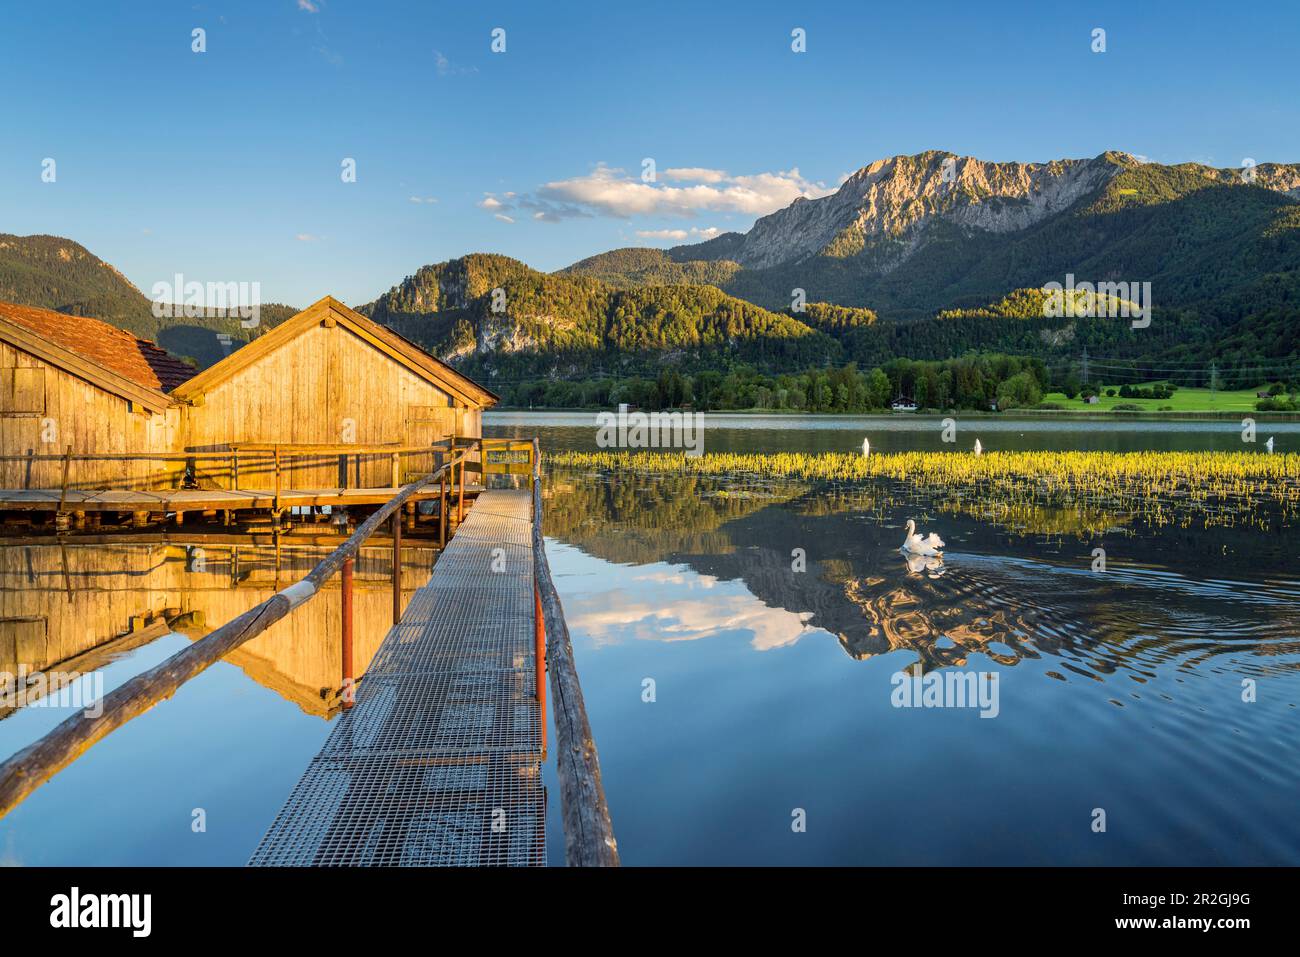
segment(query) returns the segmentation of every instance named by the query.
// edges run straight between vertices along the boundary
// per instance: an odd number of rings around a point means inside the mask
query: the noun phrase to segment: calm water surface
[[[1061,418],[966,417],[955,415],[958,428],[956,445],[968,449],[978,436],[986,449],[1018,450],[1183,451],[1217,450],[1236,451],[1243,449],[1241,420],[1163,422],[1130,420],[1103,421]],[[906,414],[863,416],[764,415],[704,413],[704,452],[798,452],[857,451],[867,436],[876,451],[952,450],[955,446],[942,441],[943,417]],[[544,448],[595,450],[597,426],[595,412],[532,413],[504,412],[485,414],[484,429],[486,435],[517,437],[540,435]],[[1273,434],[1277,451],[1300,451],[1300,422],[1258,424],[1258,445]]]
[[[1056,509],[1005,511],[878,487],[838,490],[788,483],[558,471],[548,477],[547,548],[568,619],[621,851],[626,864],[1300,864],[1299,623],[1296,530],[1273,518],[1260,527],[1204,527],[1202,522],[1148,527],[1132,516]],[[338,670],[337,594],[325,595],[99,744],[0,822],[0,864],[243,864],[327,733],[337,710],[322,693]],[[279,576],[266,549],[209,549],[204,563],[172,544],[86,549],[28,546],[0,549],[0,618],[45,620],[49,661],[85,654],[109,690],[203,634],[197,626],[133,648],[113,643],[134,616],[166,607],[203,610],[211,628],[300,576],[319,555],[309,550],[282,556]],[[856,449],[868,433],[875,448],[940,448],[935,421],[710,416],[706,449]],[[978,433],[987,448],[1239,448],[1235,423],[1105,423],[979,420]],[[910,667],[929,674],[981,671],[998,675],[998,716],[987,720],[970,708],[894,708],[892,675]],[[545,447],[594,448],[592,415],[489,416],[488,434],[542,435]],[[360,563],[357,638],[364,661],[387,629],[385,548]],[[66,711],[24,707],[0,717],[0,754],[13,753],[68,715]],[[948,541],[943,568],[910,568],[897,551],[909,516]],[[553,763],[548,765],[550,861],[563,861]],[[430,555],[411,549],[403,570],[408,592],[426,579]],[[1092,572],[1092,549],[1106,548],[1107,572]],[[1295,426],[1276,426],[1279,445],[1300,440]],[[1091,830],[1096,808],[1106,811],[1106,833]],[[807,816],[804,834],[790,828],[797,808]],[[206,814],[206,832],[191,829],[196,808]],[[803,550],[805,571],[792,570],[794,551]]]
[[[551,562],[562,594],[625,861],[634,863],[1151,864],[1300,863],[1300,747],[1296,736],[1300,681],[1299,565],[1283,535],[1116,526],[1101,537],[1079,536],[1069,514],[1038,515],[1039,531],[943,511],[942,502],[842,499],[804,488],[737,489],[695,480],[556,475],[550,504]],[[993,720],[966,709],[902,709],[891,706],[893,673],[918,665],[926,672],[974,670],[998,675],[1001,707]],[[898,551],[906,516],[941,529],[948,546],[942,573],[911,569]],[[1108,549],[1108,572],[1093,573],[1091,549],[1100,541]],[[794,808],[807,812],[807,833],[790,831]],[[1106,833],[1089,830],[1095,808],[1107,812]],[[807,571],[791,571],[791,551],[806,551]],[[1258,701],[1241,700],[1246,678],[1256,682]],[[654,703],[642,700],[646,678],[654,680]]]
[[[1131,516],[1042,508],[1008,514],[887,488],[840,492],[798,484],[564,471],[551,476],[547,524],[550,558],[565,605],[623,858],[627,864],[1300,864],[1300,735],[1300,571],[1295,530],[1275,518],[1268,528],[1149,527]],[[867,433],[876,449],[940,449],[937,423],[907,417],[867,419],[710,417],[706,450],[852,450]],[[1242,446],[1235,423],[1111,423],[980,420],[976,431],[987,448],[1230,449]],[[974,709],[905,709],[891,705],[895,672],[990,672],[999,678],[999,716],[984,720]],[[544,447],[595,448],[591,415],[499,416],[488,419],[492,435],[542,434]],[[941,532],[948,545],[942,569],[911,568],[898,551],[909,516]],[[1107,572],[1092,571],[1096,546],[1107,549]],[[1295,426],[1278,426],[1279,444],[1297,439]],[[1095,809],[1105,810],[1106,832],[1092,831]],[[806,814],[806,832],[791,830],[796,808]],[[796,548],[806,556],[806,571],[791,570]],[[1254,683],[1255,701],[1243,701],[1244,680]]]

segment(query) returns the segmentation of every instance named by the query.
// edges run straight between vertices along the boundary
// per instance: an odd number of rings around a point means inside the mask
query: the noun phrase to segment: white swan
[[[869,457],[870,453],[870,447],[869,438],[864,438],[862,445],[862,453],[864,457]]]
[[[913,520],[909,519],[906,524],[907,535],[901,549],[905,552],[928,557],[939,556],[944,543],[933,532],[924,540],[916,531],[916,526]]]
[[[974,454],[977,456],[981,456],[983,450],[982,445],[979,439],[977,438],[974,445]]]

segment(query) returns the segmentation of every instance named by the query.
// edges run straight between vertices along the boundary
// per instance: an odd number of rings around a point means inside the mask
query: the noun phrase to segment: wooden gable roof
[[[178,399],[191,401],[310,329],[322,324],[338,324],[409,369],[413,373],[448,393],[461,404],[476,408],[487,408],[500,400],[498,396],[388,328],[364,316],[332,297],[326,296],[181,385],[173,393]]]
[[[166,393],[194,375],[194,368],[153,343],[101,320],[0,301],[0,338],[17,348],[121,398],[138,403],[151,411],[160,411],[174,404]]]

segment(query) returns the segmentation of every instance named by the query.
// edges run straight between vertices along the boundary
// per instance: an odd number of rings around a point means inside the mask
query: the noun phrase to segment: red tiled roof
[[[195,375],[197,370],[151,342],[137,338],[134,334],[97,319],[70,315],[51,310],[0,302],[0,317],[29,330],[40,337],[145,387],[167,392]]]

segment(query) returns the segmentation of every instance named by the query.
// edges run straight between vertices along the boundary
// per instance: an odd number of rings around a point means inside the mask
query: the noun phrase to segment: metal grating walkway
[[[545,792],[541,779],[539,708],[534,696],[531,494],[523,490],[483,491],[435,565],[429,582],[414,594],[399,623],[387,635],[359,686],[355,706],[341,716],[249,861],[252,866],[335,866],[544,865]]]

